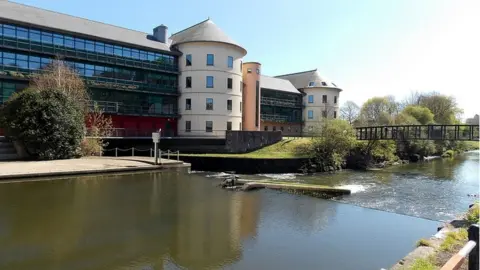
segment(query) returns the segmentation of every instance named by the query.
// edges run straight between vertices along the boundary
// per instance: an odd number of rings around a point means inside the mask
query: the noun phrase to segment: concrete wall
[[[315,129],[322,120],[323,118],[322,111],[327,111],[327,118],[334,118],[336,112],[336,118],[339,118],[340,89],[331,87],[312,87],[310,88],[304,88],[305,95],[303,99],[305,106],[303,112],[304,128],[304,132],[308,133],[310,129]],[[308,119],[308,112],[313,110],[313,119]],[[323,95],[327,95],[327,103],[323,103]],[[309,96],[313,96],[313,103],[308,103]],[[338,102],[334,103],[335,95],[337,97],[337,101]]]
[[[254,150],[277,142],[282,139],[282,133],[279,131],[274,132],[256,131],[227,131],[225,138],[225,151],[228,153],[242,153],[249,152]]]
[[[190,43],[180,44],[178,47],[183,54],[179,59],[179,68],[181,73],[179,77],[179,87],[181,95],[179,99],[179,113],[182,117],[178,120],[178,134],[181,136],[204,136],[223,137],[227,128],[227,122],[232,122],[232,130],[241,130],[242,114],[240,106],[242,99],[241,85],[242,81],[241,64],[244,51],[237,47],[231,45],[213,42],[192,42]],[[209,88],[206,87],[206,76],[214,76],[214,88]],[[207,54],[214,54],[214,66],[207,66]],[[206,98],[213,98],[213,110],[206,110]],[[213,132],[211,133],[205,131],[206,121],[213,121]],[[186,55],[192,54],[192,66],[186,66]],[[186,77],[192,77],[192,88],[186,88]],[[191,121],[191,132],[185,132],[186,121]],[[228,56],[233,56],[233,68],[228,68]],[[191,110],[186,110],[186,99],[191,98]],[[227,78],[232,78],[232,89],[227,89]],[[232,110],[227,110],[227,100],[232,100]]]

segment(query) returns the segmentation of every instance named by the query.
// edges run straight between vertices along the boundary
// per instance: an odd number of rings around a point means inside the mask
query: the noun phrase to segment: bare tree
[[[351,125],[355,122],[354,121],[358,118],[360,112],[360,108],[357,104],[352,101],[347,101],[340,109],[340,115],[341,119],[348,121]]]
[[[89,94],[85,83],[75,70],[69,67],[67,63],[61,60],[53,60],[53,62],[42,69],[42,72],[33,77],[31,84],[32,87],[40,91],[47,91],[53,89],[60,90],[74,101],[87,111],[89,103]]]

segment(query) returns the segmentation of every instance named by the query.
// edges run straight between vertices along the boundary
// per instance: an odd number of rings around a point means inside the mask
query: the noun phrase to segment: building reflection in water
[[[194,175],[186,175],[174,173],[162,174],[150,174],[87,177],[65,180],[0,184],[0,269],[133,269],[163,269],[165,263],[192,269],[220,266],[234,262],[242,256],[242,239],[255,237],[259,213],[259,197],[254,194],[232,193],[215,188],[209,182]]]

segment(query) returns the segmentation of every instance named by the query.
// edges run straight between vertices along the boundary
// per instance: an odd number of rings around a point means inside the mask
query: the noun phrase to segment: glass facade
[[[12,93],[27,87],[31,74],[40,72],[58,57],[78,73],[85,81],[91,95],[92,102],[108,113],[126,115],[177,117],[178,75],[178,57],[172,54],[106,42],[99,40],[49,31],[33,27],[26,27],[9,23],[0,24],[0,103],[5,102]]]
[[[70,57],[91,59],[98,61],[121,65],[129,65],[166,71],[178,71],[177,61],[175,56],[167,54],[104,42],[97,40],[89,39],[57,33],[36,28],[30,28],[12,24],[0,24],[0,46],[12,47],[56,55],[64,55]]]
[[[288,123],[292,122],[293,123],[301,122],[302,102],[302,95],[294,93],[269,89],[261,88],[261,119],[264,121],[279,122]]]

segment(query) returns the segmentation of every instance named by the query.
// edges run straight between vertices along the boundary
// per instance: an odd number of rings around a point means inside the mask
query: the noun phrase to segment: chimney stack
[[[163,25],[157,26],[157,27],[153,29],[153,35],[157,41],[164,43],[166,43],[168,38],[167,37],[167,33],[168,27],[162,24]]]

